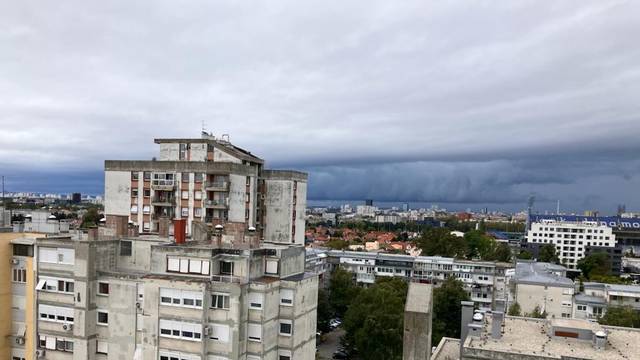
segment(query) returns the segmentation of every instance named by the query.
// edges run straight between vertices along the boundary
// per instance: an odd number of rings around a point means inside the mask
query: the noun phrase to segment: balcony
[[[227,209],[228,207],[228,199],[214,199],[210,200],[205,200],[204,204],[205,208],[220,209]]]
[[[175,197],[173,196],[157,196],[152,199],[151,203],[153,206],[162,207],[174,207],[175,205]]]
[[[241,284],[247,281],[246,280],[246,279],[242,277],[231,275],[212,275],[210,280],[215,282],[230,283]]]
[[[151,183],[151,188],[155,190],[164,191],[169,191],[174,190],[175,186],[175,181],[172,179],[153,179]]]
[[[205,190],[207,191],[220,192],[225,192],[229,191],[230,183],[227,181],[215,181],[211,182],[207,182],[205,186]]]

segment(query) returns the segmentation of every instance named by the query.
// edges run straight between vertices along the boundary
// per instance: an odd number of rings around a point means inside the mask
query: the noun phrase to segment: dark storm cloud
[[[640,144],[640,52],[635,34],[640,33],[640,3],[625,1],[567,1],[542,4],[538,1],[482,2],[409,1],[315,2],[279,1],[266,2],[156,1],[62,2],[8,1],[0,5],[0,172],[22,175],[18,188],[36,187],[26,172],[48,173],[52,184],[70,182],[69,171],[98,173],[104,159],[149,158],[155,155],[154,137],[197,137],[203,121],[214,134],[230,133],[232,141],[265,158],[270,165],[309,169],[311,175],[309,195],[316,198],[362,198],[518,204],[532,191],[547,200],[561,199],[575,209],[598,206],[611,208],[617,201],[640,208],[637,196]]]

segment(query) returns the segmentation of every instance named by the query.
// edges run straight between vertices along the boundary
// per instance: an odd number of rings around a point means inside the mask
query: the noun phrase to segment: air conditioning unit
[[[25,338],[21,336],[16,337],[16,341],[15,339],[16,344],[20,345],[24,345],[25,343]]]
[[[11,264],[15,265],[19,264],[19,260],[15,258],[12,258],[11,263]]]
[[[137,309],[141,309],[142,308],[142,304],[140,302],[136,302],[136,307]]]
[[[63,324],[62,326],[63,330],[68,331],[72,330],[73,328],[73,324]]]
[[[210,327],[208,326],[204,326],[203,328],[204,336],[209,336],[210,334]]]
[[[46,353],[47,352],[43,349],[40,349],[36,351],[36,357],[39,358],[44,358],[44,357]]]

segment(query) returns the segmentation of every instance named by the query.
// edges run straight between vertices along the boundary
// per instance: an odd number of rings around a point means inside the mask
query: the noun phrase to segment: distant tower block
[[[428,360],[431,356],[432,314],[432,286],[428,284],[416,283],[410,283],[406,300],[404,320],[403,351],[403,360]]]

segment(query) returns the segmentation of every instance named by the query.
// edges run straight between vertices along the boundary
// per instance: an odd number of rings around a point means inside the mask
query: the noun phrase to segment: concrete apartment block
[[[187,230],[190,235],[194,225],[203,224],[212,229],[219,224],[242,231],[254,227],[260,240],[280,244],[304,244],[304,213],[306,206],[307,174],[295,171],[264,170],[264,161],[249,152],[230,143],[226,137],[218,139],[208,134],[203,134],[202,138],[188,139],[154,139],[160,147],[159,159],[144,161],[105,161],[105,210],[107,214],[125,216],[137,227],[140,233],[159,233],[162,219],[182,218],[187,220]],[[170,226],[169,234],[174,230]]]

